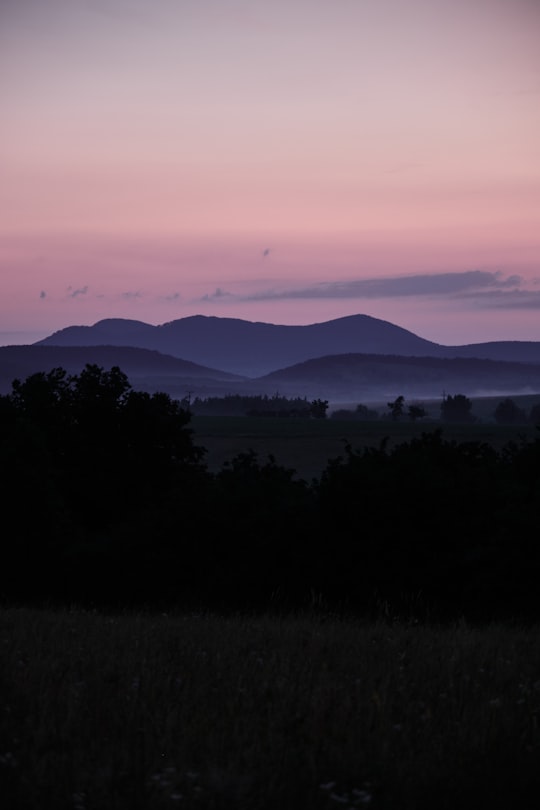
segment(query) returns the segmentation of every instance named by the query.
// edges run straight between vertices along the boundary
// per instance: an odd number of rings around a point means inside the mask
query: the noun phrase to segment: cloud
[[[485,292],[470,296],[475,305],[481,308],[496,309],[523,309],[532,310],[536,309],[540,310],[540,292],[536,292],[527,290],[513,290],[509,291],[497,290]],[[469,298],[466,294],[463,298]]]
[[[175,302],[180,301],[182,300],[182,296],[179,292],[175,292],[168,295],[163,296],[163,300],[170,302]]]
[[[232,294],[225,291],[218,287],[213,293],[202,296],[199,300],[202,301],[213,301],[220,300],[224,298],[230,298],[234,297]],[[252,300],[257,300],[255,299],[249,299]]]
[[[136,300],[142,298],[142,293],[139,291],[126,291],[122,293],[121,293],[120,297],[124,300]]]
[[[74,289],[70,286],[68,289],[69,297],[74,298],[76,298],[82,295],[83,296],[87,294],[88,290],[88,286],[86,286],[79,288]]]
[[[42,301],[43,300],[46,298],[46,292],[42,290],[40,293],[39,297]]]
[[[522,281],[521,277],[516,275],[506,277],[500,272],[473,270],[461,272],[436,274],[424,274],[320,283],[308,287],[277,290],[267,290],[251,294],[242,299],[251,301],[299,299],[346,299],[357,298],[362,299],[431,296],[461,296],[472,291],[517,289]]]

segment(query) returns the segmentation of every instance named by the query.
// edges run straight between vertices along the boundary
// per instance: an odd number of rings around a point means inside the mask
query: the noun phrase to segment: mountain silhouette
[[[462,393],[472,396],[527,394],[540,392],[540,363],[535,364],[467,358],[443,358],[369,354],[348,354],[326,356],[272,372],[257,380],[259,387],[268,390],[279,390],[283,395],[331,398],[335,401],[368,401],[385,400],[400,394],[408,398],[433,398],[448,393]]]
[[[61,365],[71,373],[79,373],[87,362],[104,366],[119,365],[136,388],[149,391],[162,390],[180,398],[190,391],[201,397],[239,393],[272,394],[278,391],[287,395],[330,398],[337,401],[354,400],[367,401],[402,394],[408,397],[440,396],[443,391],[463,394],[540,393],[540,342],[508,341],[450,346],[437,344],[389,322],[360,314],[309,325],[291,326],[198,315],[155,326],[137,320],[107,319],[90,326],[69,326],[32,345],[0,348],[0,387],[8,391],[13,379]]]
[[[360,314],[309,325],[280,325],[229,318],[211,317],[199,315],[184,318],[155,326],[136,320],[110,319],[102,320],[91,326],[69,326],[40,341],[35,345],[58,346],[80,346],[103,345],[128,346],[151,349],[205,366],[252,377],[261,376],[282,367],[323,356],[346,353],[387,354],[410,356],[450,357],[455,356],[476,356],[474,346],[446,347],[424,339],[409,331],[392,323],[365,315]],[[513,348],[505,344],[479,344],[478,350],[483,358],[540,362],[540,344],[519,344]]]
[[[126,374],[134,388],[151,391],[165,390],[172,395],[183,397],[195,385],[199,391],[206,388],[223,390],[244,380],[241,376],[206,367],[152,350],[121,346],[46,346],[33,344],[29,346],[14,346],[0,347],[0,393],[9,393],[14,378],[23,379],[36,372],[47,372],[54,368],[62,367],[70,374],[77,374],[89,363],[108,369],[116,365]]]

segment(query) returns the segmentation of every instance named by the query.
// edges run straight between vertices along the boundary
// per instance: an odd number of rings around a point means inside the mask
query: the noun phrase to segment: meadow
[[[468,424],[442,426],[438,420],[353,422],[333,419],[193,417],[166,396],[132,393],[122,372],[91,367],[70,381],[61,370],[33,378],[2,400],[1,465],[4,513],[16,519],[17,530],[4,542],[0,589],[0,797],[9,810],[139,810],[180,807],[208,810],[316,810],[370,807],[380,810],[448,810],[458,807],[530,809],[540,788],[540,613],[538,607],[538,442],[519,446],[522,437],[538,435],[535,426],[503,426],[487,419]],[[229,443],[222,470],[211,439]],[[395,450],[358,452],[352,448],[377,447],[386,440]],[[487,445],[503,446],[510,440],[519,444],[502,456]],[[325,474],[308,486],[279,463],[307,478]],[[209,474],[198,447],[208,450]],[[328,461],[346,452],[342,463]]]
[[[493,411],[504,396],[472,398],[472,412],[476,419],[474,423],[442,423],[440,417],[440,400],[424,401],[428,417],[414,422],[408,419],[394,421],[390,420],[386,401],[369,403],[369,407],[377,411],[382,418],[372,421],[331,419],[332,411],[343,408],[354,409],[358,403],[330,403],[328,419],[306,419],[267,417],[193,415],[190,427],[194,430],[194,440],[208,451],[204,459],[210,471],[216,472],[236,454],[253,450],[262,461],[272,454],[279,464],[297,471],[298,475],[308,481],[319,477],[330,459],[343,455],[345,443],[349,443],[355,448],[378,447],[384,439],[389,447],[419,437],[425,432],[442,429],[444,438],[450,441],[462,442],[477,441],[485,442],[499,449],[509,442],[535,438],[539,434],[535,425],[500,425],[493,420]],[[522,395],[511,398],[521,407],[527,410],[540,401],[540,395]]]
[[[449,810],[455,808],[531,808],[540,787],[540,646],[537,628],[495,624],[478,627],[461,622],[441,627],[402,622],[390,616],[371,622],[319,612],[290,615],[242,615],[122,613],[13,607],[0,610],[2,714],[0,734],[0,789],[4,807],[14,810],[107,810],[185,807],[218,810],[326,810],[369,807],[379,810]]]

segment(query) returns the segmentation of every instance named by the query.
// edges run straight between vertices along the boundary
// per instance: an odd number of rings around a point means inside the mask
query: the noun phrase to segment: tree
[[[358,404],[355,411],[355,416],[357,419],[369,421],[378,419],[379,414],[376,410],[372,409],[367,406],[363,404]]]
[[[367,421],[377,420],[379,415],[377,411],[363,404],[359,404],[354,411],[349,409],[338,409],[333,411],[331,415],[332,419],[358,420]]]
[[[444,397],[441,406],[441,416],[444,421],[457,423],[462,422],[473,422],[475,417],[471,414],[472,404],[471,400],[461,393],[454,396],[448,395]]]
[[[310,403],[310,412],[312,417],[317,418],[326,418],[329,405],[328,400],[316,399]]]
[[[101,525],[155,500],[172,487],[187,471],[200,465],[205,450],[194,446],[188,424],[192,416],[167,394],[133,391],[126,375],[116,366],[108,371],[88,363],[79,375],[68,375],[64,369],[57,368],[48,373],[33,374],[23,382],[15,380],[1,408],[3,416],[2,433],[12,432],[9,443],[14,453],[17,448],[19,469],[31,469],[34,457],[39,452],[40,464],[49,468],[41,471],[57,486],[62,501],[79,522],[88,525]]]
[[[525,412],[520,408],[516,404],[513,399],[507,398],[504,400],[500,401],[495,409],[493,416],[498,424],[514,424],[525,423],[527,420]]]
[[[426,416],[427,412],[424,406],[418,403],[414,404],[411,404],[408,409],[408,415],[411,420],[415,421]]]
[[[392,402],[388,402],[387,405],[390,410],[392,420],[396,421],[403,417],[404,409],[404,403],[405,401],[404,396],[400,395]]]
[[[536,425],[540,425],[540,402],[531,407],[529,414],[529,422]]]

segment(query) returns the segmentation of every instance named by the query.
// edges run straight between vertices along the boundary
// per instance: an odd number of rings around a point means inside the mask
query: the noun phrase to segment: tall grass
[[[381,621],[370,623],[328,616],[251,617],[247,616],[120,614],[4,608],[0,613],[1,676],[0,787],[4,808],[68,809],[208,808],[214,810],[319,810],[366,807],[396,810],[465,808],[531,808],[540,787],[540,643],[537,629],[497,625],[433,627]]]

